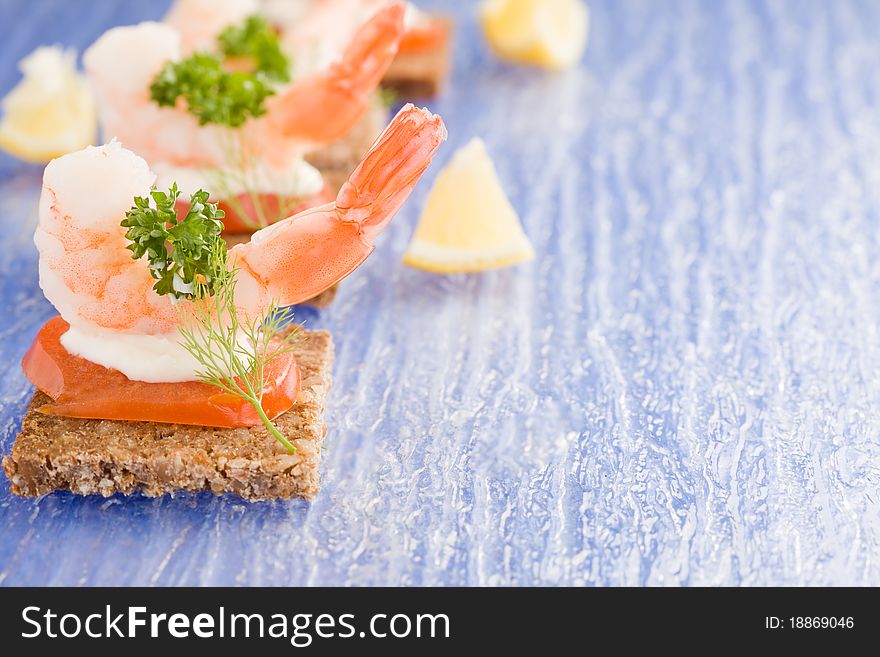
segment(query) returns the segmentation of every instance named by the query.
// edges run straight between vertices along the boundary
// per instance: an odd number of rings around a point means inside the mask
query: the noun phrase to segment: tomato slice
[[[229,428],[260,425],[262,421],[253,407],[239,397],[225,393],[218,388],[202,382],[149,383],[130,380],[123,374],[69,353],[59,340],[70,325],[59,316],[49,320],[40,331],[21,363],[26,377],[40,390],[53,399],[53,403],[42,406],[37,410],[48,415],[85,418],[157,422]],[[294,404],[300,388],[300,373],[295,357],[289,353],[273,358],[266,367],[262,407],[269,418],[275,418]]]
[[[448,22],[442,20],[434,19],[426,22],[424,24],[415,26],[406,31],[400,43],[399,50],[400,53],[411,53],[422,52],[439,47],[446,42],[449,36],[450,28]]]
[[[244,193],[237,195],[233,201],[211,199],[212,202],[217,202],[219,208],[225,212],[224,222],[224,234],[250,234],[261,228],[260,217],[268,225],[303,211],[332,201],[334,197],[329,186],[325,185],[319,193],[311,197],[289,197],[263,193],[251,195]],[[189,209],[189,201],[181,198],[177,201],[175,209],[182,218]],[[260,212],[255,209],[258,205]]]

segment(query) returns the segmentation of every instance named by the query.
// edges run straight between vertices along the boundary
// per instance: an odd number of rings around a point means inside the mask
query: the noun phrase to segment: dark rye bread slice
[[[331,287],[314,297],[304,302],[307,305],[316,308],[326,308],[335,300],[338,290],[338,284]]]
[[[436,17],[432,19],[443,23],[447,36],[437,48],[416,52],[404,52],[397,55],[382,80],[382,86],[393,90],[401,100],[410,100],[414,98],[432,97],[438,94],[447,80],[450,71],[453,22],[447,18]]]
[[[234,494],[250,500],[298,497],[313,498],[319,489],[319,467],[325,430],[324,411],[330,386],[334,350],[331,335],[325,331],[303,331],[296,353],[302,376],[301,392],[294,406],[275,420],[276,426],[298,449],[293,456],[261,426],[236,429],[205,428],[182,425],[55,417],[42,414],[37,409],[52,400],[38,390],[33,397],[10,455],[2,463],[15,495],[38,496],[60,489],[83,495],[141,492],[152,497],[183,490]]]

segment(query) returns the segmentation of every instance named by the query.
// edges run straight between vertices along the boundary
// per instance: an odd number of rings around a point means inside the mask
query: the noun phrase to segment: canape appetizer
[[[302,50],[306,48],[321,57],[338,50],[356,25],[390,4],[390,0],[262,0],[260,7],[262,15],[279,30],[288,47]],[[404,99],[421,96],[432,96],[437,94],[447,78],[449,72],[452,23],[450,19],[421,11],[413,3],[407,3],[403,36],[396,56],[384,76],[382,84]]]
[[[161,188],[176,180],[184,199],[198,189],[209,189],[225,214],[226,233],[249,233],[300,210],[332,200],[339,187],[328,185],[319,171],[306,162],[305,155],[346,135],[370,108],[375,89],[393,60],[404,32],[404,5],[390,3],[348,32],[344,46],[330,59],[315,60],[305,47],[295,51],[283,48],[276,33],[255,13],[256,3],[243,0],[180,0],[162,23],[149,22],[111,29],[84,53],[85,69],[95,91],[104,140],[116,138],[151,163]],[[349,172],[356,161],[344,163]]]
[[[21,363],[27,377],[37,388],[10,456],[2,461],[14,493],[34,497],[60,488],[84,495],[141,492],[153,496],[184,489],[234,493],[246,498],[311,497],[318,491],[318,464],[324,433],[323,408],[330,381],[333,342],[325,332],[288,329],[289,306],[315,295],[351,273],[373,252],[373,242],[404,202],[447,135],[441,118],[408,105],[400,111],[332,202],[287,218],[255,233],[251,242],[228,248],[220,235],[225,214],[203,189],[192,192],[186,212],[176,210],[181,191],[175,183],[166,192],[155,188],[157,177],[145,160],[116,141],[54,159],[45,170],[36,234],[41,288],[60,314],[44,325]]]

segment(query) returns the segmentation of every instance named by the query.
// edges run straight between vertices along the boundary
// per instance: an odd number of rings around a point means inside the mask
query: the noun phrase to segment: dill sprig
[[[181,344],[203,368],[195,373],[199,380],[245,400],[252,406],[269,432],[292,453],[297,449],[274,425],[262,407],[266,367],[275,359],[294,350],[300,327],[292,325],[293,313],[292,308],[280,308],[274,300],[262,317],[244,320],[240,319],[234,303],[237,269],[231,268],[220,281],[213,296],[200,289],[195,302],[182,318],[180,330]]]
[[[247,153],[247,146],[241,134],[231,131],[219,135],[219,142],[227,165],[221,168],[207,170],[206,174],[209,185],[217,197],[223,199],[228,211],[238,216],[244,225],[253,231],[263,228],[281,219],[291,216],[303,200],[304,196],[297,186],[299,178],[293,175],[287,177],[284,186],[278,189],[275,197],[262,193],[259,180],[259,165],[255,166],[251,157]]]

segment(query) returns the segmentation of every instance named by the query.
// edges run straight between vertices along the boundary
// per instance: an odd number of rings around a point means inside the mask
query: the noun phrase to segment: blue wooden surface
[[[245,503],[235,498],[187,495],[157,500],[51,495],[37,501],[14,498],[0,481],[0,584],[880,584],[880,231],[880,2],[682,2],[593,0],[592,39],[583,67],[562,75],[505,67],[488,54],[474,25],[471,3],[444,3],[459,21],[453,82],[447,93],[430,105],[447,120],[451,141],[366,265],[345,283],[333,308],[300,317],[334,332],[338,348],[321,494],[315,502]],[[432,179],[453,150],[474,135],[483,135],[539,255],[534,264],[484,275],[441,278],[403,267],[399,262]],[[39,294],[32,235],[40,170],[0,159],[0,453],[10,449],[30,392],[17,361],[52,309]],[[14,61],[38,44],[60,42],[83,48],[108,26],[161,15],[163,3],[0,0],[0,92],[15,83]]]

